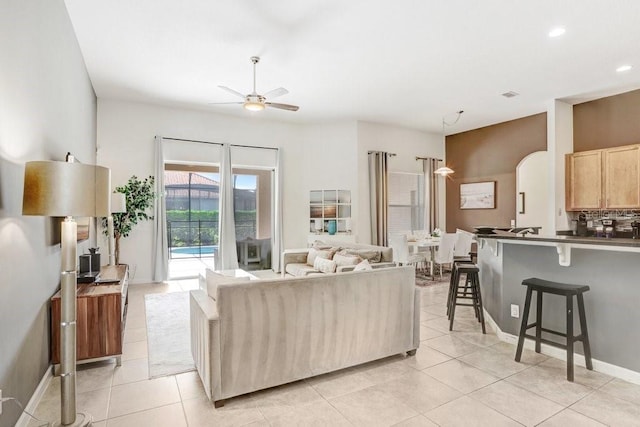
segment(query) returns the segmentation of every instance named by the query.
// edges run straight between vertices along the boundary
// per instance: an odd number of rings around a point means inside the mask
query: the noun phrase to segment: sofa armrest
[[[307,258],[309,250],[307,249],[288,249],[283,251],[282,256],[282,261],[281,265],[282,271],[281,270],[282,277],[286,277],[286,268],[287,264],[294,263],[300,263],[304,264],[307,262]]]
[[[381,262],[379,263],[371,263],[370,266],[374,269],[375,269],[395,267],[398,265],[394,262]],[[355,265],[350,265],[346,266],[342,266],[337,268],[337,272],[346,272],[353,271],[355,267]]]
[[[219,400],[221,395],[220,373],[221,367],[219,314],[217,308],[216,302],[212,299],[202,290],[192,290],[190,294],[190,318],[191,340],[191,351],[197,371],[202,381],[207,396],[214,401]]]

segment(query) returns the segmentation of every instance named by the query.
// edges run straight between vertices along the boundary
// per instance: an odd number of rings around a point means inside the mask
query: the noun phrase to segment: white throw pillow
[[[326,259],[327,258],[316,257],[314,263],[314,269],[315,269],[323,273],[335,273],[337,268],[336,262],[332,260]]]
[[[234,277],[226,276],[208,269],[207,268],[206,273],[207,294],[214,300],[216,300],[216,294],[218,285],[223,284],[231,284],[233,283],[249,281],[251,277]]]
[[[362,260],[359,256],[353,255],[342,255],[338,253],[336,253],[333,258],[333,261],[337,262],[336,263],[337,267],[346,266],[356,265]]]
[[[368,260],[366,259],[357,264],[353,271],[365,271],[372,270],[372,268]]]
[[[331,259],[333,255],[332,251],[328,250],[319,250],[314,248],[310,248],[308,252],[307,259],[307,264],[311,266],[315,266],[315,259],[319,257],[327,259]]]

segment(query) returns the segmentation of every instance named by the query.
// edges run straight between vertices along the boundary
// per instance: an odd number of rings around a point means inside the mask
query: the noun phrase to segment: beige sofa
[[[207,395],[218,408],[225,399],[402,353],[414,354],[419,345],[420,303],[414,283],[414,269],[410,267],[393,267],[337,274],[316,275],[302,278],[284,278],[265,280],[237,281],[208,287],[211,291],[215,290],[215,300],[203,289],[191,291],[190,300],[192,354]]]
[[[388,247],[351,243],[340,243],[326,244],[322,242],[315,242],[314,248],[296,249],[289,249],[284,251],[282,255],[282,276],[291,275],[297,277],[301,277],[313,274],[320,273],[309,260],[309,251],[313,249],[323,250],[324,249],[330,249],[339,254],[346,250],[349,254],[356,255],[361,254],[360,258],[368,258],[372,268],[384,268],[394,266],[392,248]],[[354,270],[355,265],[345,265],[336,267],[336,272],[342,272]]]

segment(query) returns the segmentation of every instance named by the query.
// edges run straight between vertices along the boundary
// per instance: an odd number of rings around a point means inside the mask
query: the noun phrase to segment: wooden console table
[[[85,363],[115,357],[117,365],[121,365],[122,346],[128,299],[128,265],[118,265],[116,266],[102,266],[98,282],[78,284],[77,293],[77,363]],[[54,365],[54,373],[58,369],[60,361],[60,315],[61,295],[59,291],[51,298],[51,352]]]

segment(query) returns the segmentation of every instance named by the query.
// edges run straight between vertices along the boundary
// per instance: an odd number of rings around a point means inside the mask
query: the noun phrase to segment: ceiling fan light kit
[[[210,103],[210,105],[221,104],[242,104],[244,108],[249,111],[262,111],[267,107],[281,109],[289,111],[296,111],[300,108],[294,105],[268,102],[267,99],[271,99],[289,93],[286,89],[281,87],[267,92],[263,95],[258,94],[256,90],[256,66],[259,62],[261,58],[254,56],[250,58],[253,65],[253,90],[250,94],[246,95],[225,86],[220,85],[219,88],[244,99],[244,101],[232,103],[227,102],[219,103]]]

